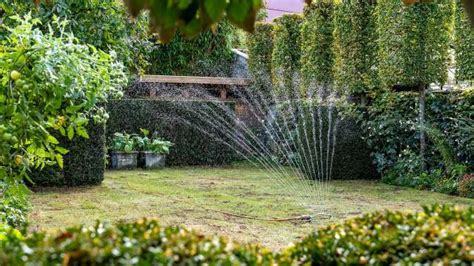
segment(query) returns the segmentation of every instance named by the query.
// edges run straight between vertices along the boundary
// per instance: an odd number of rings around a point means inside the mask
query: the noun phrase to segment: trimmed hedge
[[[456,14],[455,35],[456,67],[456,76],[457,80],[466,81],[470,80],[474,80],[474,30],[473,30],[468,17],[465,11],[461,0],[456,0]]]
[[[95,123],[91,120],[86,128],[90,139],[87,139],[77,136],[72,140],[70,140],[63,136],[57,136],[62,148],[63,147],[70,151],[63,156],[64,164],[63,170],[56,166],[48,167],[41,171],[33,170],[30,177],[34,183],[29,185],[36,186],[70,186],[93,185],[100,184],[104,178],[106,154],[105,127],[104,123]]]
[[[453,24],[454,1],[450,0],[426,1],[406,6],[403,1],[385,0],[379,0],[376,7],[378,44],[379,75],[383,86],[389,88],[396,86],[417,87],[433,83],[443,84],[446,82],[449,56],[448,50],[450,43],[450,35]]]
[[[220,130],[213,129],[206,127],[201,116],[191,110],[208,110],[208,108],[216,108],[212,102],[202,101],[174,101],[139,99],[125,99],[110,101],[107,106],[107,111],[110,117],[107,123],[107,141],[111,140],[115,132],[140,133],[141,128],[147,129],[151,132],[157,132],[159,136],[176,144],[170,149],[170,153],[167,157],[167,164],[172,166],[183,165],[220,165],[230,163],[235,157],[234,150],[215,138],[226,139]],[[199,127],[207,132],[207,134],[199,130]],[[208,134],[215,136],[214,138],[209,136]]]
[[[271,82],[272,64],[271,66],[273,47],[273,24],[267,23],[257,22],[255,26],[255,33],[247,35],[248,61],[248,66],[251,77],[253,81],[254,88],[266,95],[271,94],[272,80]]]
[[[472,244],[474,240],[474,209],[435,205],[417,213],[390,212],[392,211],[379,212],[348,220],[341,224],[328,226],[318,230],[286,250],[276,253],[257,245],[241,245],[221,237],[205,236],[178,226],[163,227],[154,219],[143,219],[133,223],[120,223],[114,226],[97,222],[95,226],[89,227],[80,226],[67,229],[57,233],[41,233],[35,232],[25,237],[15,229],[0,229],[0,264],[11,265],[39,264],[48,265],[219,265],[353,265],[366,264],[385,265],[398,264],[409,265],[419,263],[423,264],[470,265],[474,259]]]
[[[334,75],[333,71],[334,65],[333,37],[334,25],[333,19],[334,17],[334,3],[331,1],[318,1],[305,7],[304,14],[304,21],[301,30],[301,69],[302,89],[305,96],[309,88],[313,86],[332,86]]]
[[[300,58],[301,54],[300,41],[300,31],[303,20],[302,16],[295,14],[286,14],[274,20],[274,43],[272,55],[272,74],[273,86],[276,94],[284,98],[293,97],[294,92],[297,91],[298,79],[300,68]]]
[[[374,91],[377,86],[377,62],[376,58],[377,54],[377,45],[376,24],[375,9],[376,5],[375,1],[358,0],[354,1],[341,1],[336,7],[334,18],[335,38],[335,52],[336,56],[335,71],[335,84],[338,91],[345,95],[348,95],[355,100],[363,100],[361,99],[356,99]]]

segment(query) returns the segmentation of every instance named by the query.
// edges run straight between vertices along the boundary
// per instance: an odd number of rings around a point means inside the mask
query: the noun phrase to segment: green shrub
[[[456,0],[456,13],[455,36],[456,66],[456,76],[457,80],[464,80],[466,81],[474,79],[474,32],[471,25],[468,17],[465,11],[461,0]]]
[[[273,24],[257,22],[255,26],[255,32],[247,36],[248,57],[249,55],[248,64],[249,70],[255,89],[267,96],[271,93],[272,85],[271,75],[272,67],[273,37]]]
[[[341,1],[336,7],[334,16],[335,44],[334,42],[336,56],[335,69],[335,85],[337,90],[344,95],[348,95],[355,100],[364,100],[360,99],[373,92],[377,86],[377,46],[376,23],[375,9],[376,5],[375,1],[358,0],[354,1]]]
[[[334,49],[333,51],[334,38],[333,34],[334,28],[334,3],[331,1],[318,1],[305,7],[304,14],[304,20],[301,29],[301,68],[302,92],[305,96],[310,86],[331,86],[333,83],[334,75],[333,71],[334,67]]]
[[[377,23],[379,74],[382,84],[386,88],[390,88],[395,85],[413,87],[425,86],[431,83],[443,84],[447,81],[448,51],[453,23],[454,1],[448,0],[426,1],[406,6],[402,1],[382,0],[377,2],[376,12],[377,16]]]
[[[90,121],[86,127],[89,138],[74,138],[72,141],[65,137],[58,137],[61,147],[67,149],[68,153],[64,155],[63,169],[56,166],[47,167],[41,171],[35,170],[31,173],[32,186],[40,187],[49,186],[70,186],[68,187],[87,185],[96,185],[101,183],[104,178],[106,156],[105,127],[104,123]]]
[[[213,103],[202,101],[177,102],[160,100],[132,99],[123,99],[109,102],[107,109],[110,115],[107,125],[107,140],[110,142],[115,132],[139,133],[141,129],[146,128],[151,132],[155,132],[161,137],[174,143],[175,144],[167,157],[167,163],[171,165],[216,165],[225,164],[231,162],[235,157],[233,150],[225,144],[215,139],[227,140],[220,130],[207,128],[202,123],[202,119],[198,113],[191,110],[206,110],[209,108],[216,108]],[[211,139],[208,134],[216,136]],[[202,130],[206,130],[205,134]]]
[[[176,75],[205,76],[230,76],[233,61],[232,44],[235,28],[228,22],[222,22],[218,24],[215,32],[207,31],[192,39],[185,38],[179,34],[174,37],[169,43],[158,43],[151,54],[150,63],[147,74]]]
[[[469,265],[474,259],[472,252],[472,244],[474,240],[474,209],[435,205],[416,213],[392,212],[393,211],[378,212],[347,220],[340,224],[327,226],[319,229],[291,247],[277,253],[257,245],[242,245],[217,236],[205,236],[178,226],[162,227],[155,219],[143,219],[133,223],[119,223],[114,226],[98,222],[92,227],[77,226],[55,233],[47,233],[35,232],[23,237],[19,231],[8,228],[0,229],[0,264],[11,265],[39,264],[46,265],[189,265],[355,265],[364,264],[385,265],[398,264],[407,265],[418,264]]]
[[[274,20],[273,48],[271,66],[272,64],[272,73],[273,87],[276,94],[284,98],[293,97],[294,92],[298,90],[298,78],[300,67],[300,58],[301,54],[300,41],[300,32],[303,19],[300,15],[294,14],[286,14]]]
[[[442,264],[469,265],[474,259],[472,251],[472,244],[474,240],[474,211],[472,207],[465,209],[449,206],[440,206],[436,205],[431,207],[425,207],[424,211],[416,213],[407,213],[387,211],[368,214],[358,218],[348,220],[338,225],[333,225],[321,229],[305,238],[299,243],[286,252],[300,264],[308,263],[322,265],[362,265],[366,264],[385,265]]]
[[[474,198],[474,174],[465,174],[459,183],[458,188],[459,195],[464,197],[473,198]]]

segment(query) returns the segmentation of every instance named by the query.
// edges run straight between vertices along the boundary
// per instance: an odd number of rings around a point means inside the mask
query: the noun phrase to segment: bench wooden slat
[[[140,77],[140,82],[161,83],[184,84],[193,84],[214,85],[218,85],[241,86],[248,86],[250,83],[250,79],[240,78],[214,77],[209,77],[187,76],[178,76],[156,75],[145,75]]]

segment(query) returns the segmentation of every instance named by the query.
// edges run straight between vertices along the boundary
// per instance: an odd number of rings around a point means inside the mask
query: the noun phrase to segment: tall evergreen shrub
[[[249,72],[254,83],[254,88],[266,95],[271,89],[272,56],[273,48],[273,24],[257,22],[255,26],[255,32],[248,35],[247,42],[249,60],[248,61]]]
[[[333,37],[334,25],[333,21],[334,13],[334,5],[333,1],[318,1],[306,7],[304,11],[304,20],[301,31],[301,50],[302,48],[301,63],[302,91],[303,95],[308,92],[308,88],[315,85],[320,86],[327,86],[332,85],[334,77],[333,69],[334,67],[334,53],[333,49],[334,35]]]
[[[402,1],[384,0],[379,0],[376,7],[377,21],[378,47],[379,75],[382,83],[385,87],[390,88],[396,85],[400,86],[415,87],[425,86],[431,83],[443,84],[447,81],[448,51],[453,23],[454,2],[450,0],[438,0],[418,3],[411,5],[405,5]]]
[[[474,29],[471,27],[469,19],[460,0],[456,0],[456,19],[455,34],[456,56],[456,79],[465,81],[474,79]]]
[[[334,18],[336,63],[335,64],[335,85],[338,91],[346,95],[357,98],[365,98],[365,95],[372,92],[377,86],[376,60],[377,52],[377,42],[375,9],[376,5],[375,1],[361,0],[355,0],[353,1],[343,1],[336,6]]]
[[[285,97],[292,97],[294,91],[296,91],[296,87],[298,80],[300,65],[300,58],[301,54],[300,47],[300,31],[303,18],[301,16],[296,14],[286,14],[274,20],[274,46],[272,56],[272,73],[274,88],[277,94]]]

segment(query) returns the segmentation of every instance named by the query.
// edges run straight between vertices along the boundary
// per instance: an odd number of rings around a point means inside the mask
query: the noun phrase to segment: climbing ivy
[[[317,85],[321,85],[325,86],[332,85],[334,76],[333,72],[334,62],[333,39],[334,22],[333,24],[334,10],[334,5],[332,1],[318,1],[306,7],[304,11],[304,20],[301,31],[301,67],[302,87],[304,91],[312,86]]]
[[[301,50],[300,49],[300,32],[303,19],[300,15],[294,14],[286,14],[274,20],[274,46],[272,54],[272,76],[275,92],[283,96],[292,95],[295,90],[298,80],[294,80],[299,75]]]

